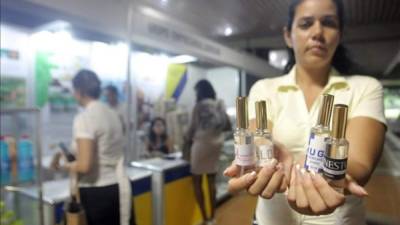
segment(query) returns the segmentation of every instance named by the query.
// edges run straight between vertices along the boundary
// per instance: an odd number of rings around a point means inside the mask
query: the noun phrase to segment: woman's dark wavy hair
[[[165,129],[165,133],[160,136],[161,140],[164,144],[168,137],[166,129],[167,129],[166,125],[166,121],[163,118],[159,117],[155,117],[151,122],[149,133],[149,135],[148,137],[150,142],[152,143],[156,143],[157,137],[154,131],[153,132],[153,128],[156,122],[159,121],[164,125]]]
[[[97,99],[100,97],[101,91],[101,82],[98,77],[92,70],[81,69],[75,76],[72,81],[73,87],[75,90],[79,91],[81,95]]]
[[[204,79],[197,82],[194,88],[196,92],[196,101],[197,103],[203,100],[208,98],[216,100],[216,93],[210,82],[207,80]]]
[[[349,74],[351,68],[353,64],[349,57],[347,49],[340,43],[337,48],[332,59],[332,66],[342,74]],[[344,6],[342,0],[330,0],[335,4],[337,9],[337,13],[339,21],[339,29],[342,35],[345,21],[344,10]],[[288,20],[286,26],[289,32],[291,32],[291,30],[297,6],[304,0],[292,0],[292,1],[289,7],[289,11]],[[284,69],[284,72],[288,74],[296,62],[293,49],[288,47],[289,56],[289,60]]]

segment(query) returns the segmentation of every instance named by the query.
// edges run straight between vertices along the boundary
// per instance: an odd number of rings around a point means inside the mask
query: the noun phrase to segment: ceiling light
[[[226,27],[224,31],[224,35],[226,36],[230,36],[232,33],[233,32],[231,27]]]
[[[174,57],[170,58],[169,62],[172,63],[180,64],[193,62],[197,61],[197,58],[189,55],[181,55]]]
[[[47,30],[45,31],[56,32],[62,30],[70,30],[71,28],[71,24],[68,22],[61,20],[55,20],[40,26],[35,29],[35,30],[40,31]]]

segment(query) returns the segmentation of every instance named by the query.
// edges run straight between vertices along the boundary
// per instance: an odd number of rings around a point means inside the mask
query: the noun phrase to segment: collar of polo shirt
[[[346,89],[350,88],[346,80],[336,69],[332,67],[329,74],[329,79],[327,84],[324,88],[323,93],[328,93],[332,90],[337,90]],[[277,91],[279,92],[283,92],[296,91],[300,90],[299,86],[296,84],[295,77],[296,73],[295,72],[295,65],[287,75],[277,87]]]

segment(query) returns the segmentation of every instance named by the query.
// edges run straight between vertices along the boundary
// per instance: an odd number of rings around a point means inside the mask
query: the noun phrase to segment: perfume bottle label
[[[328,138],[323,136],[317,135],[313,133],[311,133],[307,150],[306,158],[304,166],[307,170],[322,173],[323,171],[324,156],[326,149],[326,145]]]
[[[327,157],[325,157],[323,171],[324,176],[325,176],[333,180],[339,180],[344,178],[345,176],[346,171],[347,167],[347,158],[343,159],[335,159]]]
[[[271,144],[265,144],[267,145],[262,145],[258,146],[258,154],[259,164],[264,164],[266,163],[273,158],[274,158],[273,149],[273,145]]]
[[[235,145],[235,163],[240,166],[247,166],[254,165],[255,161],[255,157],[253,145],[249,144],[245,145]]]

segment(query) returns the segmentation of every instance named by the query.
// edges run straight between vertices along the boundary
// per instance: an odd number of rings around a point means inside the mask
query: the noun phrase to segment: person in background
[[[386,128],[386,123],[383,111],[383,93],[381,84],[375,78],[364,76],[343,76],[350,73],[350,64],[341,42],[343,36],[344,18],[343,2],[339,0],[293,0],[290,5],[287,25],[284,29],[284,37],[289,50],[289,61],[285,76],[260,80],[252,86],[249,96],[249,106],[254,106],[255,101],[265,100],[270,102],[268,109],[269,128],[276,143],[275,147],[277,160],[262,168],[258,173],[254,172],[238,177],[239,169],[234,163],[224,171],[224,175],[231,177],[228,188],[232,191],[247,190],[250,194],[260,196],[257,203],[256,215],[259,225],[325,224],[356,225],[365,224],[365,211],[362,200],[367,194],[363,187],[369,180],[380,158],[382,152]],[[306,172],[303,168],[306,150],[311,127],[317,123],[318,112],[321,107],[323,94],[335,95],[335,104],[346,104],[349,109],[345,137],[349,143],[347,166],[344,188],[350,195],[345,195],[337,191],[319,174]],[[249,107],[250,129],[255,130],[255,107]],[[286,195],[279,193],[287,190]]]
[[[152,117],[152,106],[153,105],[148,102],[146,102],[146,97],[144,92],[140,87],[136,86],[136,95],[132,95],[132,98],[136,97],[135,101],[136,101],[136,113],[137,113],[136,117],[136,121],[132,120],[130,123],[132,128],[134,122],[136,122],[136,128],[139,130],[147,130],[149,124]],[[130,95],[128,94],[129,84],[125,82],[123,87],[123,91],[126,96]],[[132,100],[134,103],[133,98]]]
[[[222,101],[216,99],[216,94],[210,82],[206,80],[201,80],[195,85],[196,97],[196,104],[192,113],[192,117],[186,140],[190,142],[189,146],[190,152],[190,163],[195,195],[197,201],[200,207],[201,213],[203,220],[206,224],[215,224],[214,220],[216,203],[216,186],[215,181],[220,153],[224,142],[224,131],[231,130],[229,118],[225,111],[224,105]],[[205,195],[203,192],[202,185],[203,175],[207,175],[208,187],[211,205],[211,217],[207,219],[205,203]]]
[[[173,145],[172,140],[168,137],[166,123],[164,119],[160,117],[155,117],[151,122],[150,129],[149,127],[148,137],[146,141],[146,148],[149,154],[154,157],[155,156],[161,156],[172,152],[173,150]]]
[[[126,133],[129,121],[128,123],[127,107],[126,104],[120,102],[118,98],[119,96],[118,89],[113,85],[107,85],[104,90],[105,90],[105,97],[107,102],[110,107],[117,111],[118,115],[119,115],[121,120],[123,123],[123,127],[124,133]]]
[[[78,183],[81,201],[87,216],[88,225],[101,225],[134,224],[134,214],[129,221],[131,209],[131,196],[130,183],[123,171],[123,133],[122,124],[117,113],[109,107],[98,100],[101,93],[101,83],[97,75],[93,72],[89,70],[80,70],[72,80],[75,98],[79,104],[85,109],[74,118],[73,127],[73,149],[76,153],[75,159],[77,160],[60,165],[58,153],[54,158],[53,165],[55,169],[61,169],[78,175]]]

